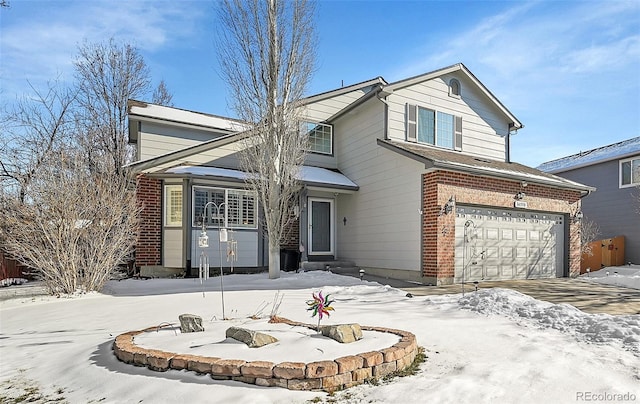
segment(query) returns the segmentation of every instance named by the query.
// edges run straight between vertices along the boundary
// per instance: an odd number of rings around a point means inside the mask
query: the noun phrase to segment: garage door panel
[[[563,265],[564,237],[563,215],[518,210],[483,208],[459,206],[456,210],[456,219],[455,282],[461,282],[464,274],[465,281],[497,279],[521,279],[562,276],[564,271]]]

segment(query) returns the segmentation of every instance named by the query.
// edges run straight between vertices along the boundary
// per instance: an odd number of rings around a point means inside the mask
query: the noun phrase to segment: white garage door
[[[456,220],[455,279],[456,283],[472,281],[562,277],[564,272],[564,217],[561,215],[520,210],[513,210],[457,206],[456,211]]]

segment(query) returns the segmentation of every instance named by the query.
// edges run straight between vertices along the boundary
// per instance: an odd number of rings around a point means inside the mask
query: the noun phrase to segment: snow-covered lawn
[[[629,266],[623,266],[603,268],[603,269],[581,275],[581,279],[610,285],[621,286],[636,289],[640,289],[640,265],[631,265]]]
[[[277,315],[313,324],[305,303],[314,291],[322,290],[335,298],[335,312],[321,324],[348,323],[391,327],[413,332],[428,356],[417,375],[396,379],[376,385],[361,385],[329,396],[325,393],[259,387],[230,381],[217,381],[185,371],[156,372],[118,362],[110,349],[114,337],[121,333],[167,322],[176,324],[179,313],[192,313],[202,316],[206,330],[221,327],[222,310],[219,278],[208,279],[203,288],[198,280],[129,280],[109,283],[103,293],[71,298],[38,297],[13,299],[0,303],[0,403],[25,393],[27,397],[42,396],[40,402],[61,398],[71,403],[163,403],[167,402],[250,403],[302,403],[319,398],[324,401],[354,403],[570,403],[585,401],[640,401],[640,315],[616,316],[586,314],[568,305],[552,305],[507,289],[487,289],[474,293],[410,298],[401,290],[344,276],[319,271],[296,274],[283,272],[281,280],[268,280],[266,274],[224,276],[225,315],[233,320],[224,321],[223,327],[251,322],[250,316],[269,316],[278,290],[284,296]],[[184,344],[184,335],[164,332],[147,338],[145,343],[176,348],[203,345],[202,341]],[[285,359],[318,360],[318,348],[289,340]]]

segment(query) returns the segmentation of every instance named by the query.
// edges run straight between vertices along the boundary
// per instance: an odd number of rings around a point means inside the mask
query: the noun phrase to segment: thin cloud
[[[134,45],[144,53],[151,53],[175,44],[181,43],[191,35],[205,11],[201,2],[163,2],[159,8],[157,3],[131,1],[114,3],[110,1],[94,1],[90,2],[57,2],[46,9],[35,4],[21,3],[16,2],[11,8],[3,11],[3,23],[1,28],[0,49],[2,60],[0,64],[0,73],[3,96],[20,94],[25,90],[26,79],[36,84],[58,77],[67,80],[71,80],[73,59],[77,52],[77,46],[85,40],[92,42],[104,41],[112,37],[120,41],[125,41]],[[23,18],[28,14],[30,18]]]

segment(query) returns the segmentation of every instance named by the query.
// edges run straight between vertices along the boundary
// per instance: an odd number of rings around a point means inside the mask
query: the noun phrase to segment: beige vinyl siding
[[[171,268],[183,268],[183,261],[182,250],[183,246],[182,227],[178,228],[164,228],[163,233],[163,266]]]
[[[360,186],[359,190],[351,195],[342,194],[338,196],[336,220],[337,224],[337,251],[339,258],[353,260],[358,266],[420,271],[420,221],[421,189],[420,174],[425,166],[412,160],[377,146],[376,139],[383,137],[383,127],[384,105],[374,97],[358,109],[358,113],[340,118],[335,124],[337,157],[340,162],[341,171]],[[345,226],[343,221],[344,218],[348,219]]]
[[[474,87],[472,83],[463,75],[447,75],[408,87],[397,90],[387,98],[389,105],[389,130],[388,135],[390,139],[404,141],[406,137],[405,114],[407,103],[462,117],[462,151],[467,154],[505,161],[505,137],[508,132],[508,123],[499,110],[492,105],[487,97]],[[461,84],[461,98],[449,96],[448,83],[451,78],[457,78]]]
[[[313,122],[324,122],[343,109],[364,95],[366,91],[360,90],[357,90],[338,96],[318,101],[307,105],[302,113],[303,119]],[[336,169],[338,165],[335,157],[336,149],[335,141],[336,133],[336,129],[334,126],[334,143],[333,145],[334,155],[326,155],[315,153],[308,153],[305,157],[305,164],[308,165],[332,169]]]
[[[212,131],[199,130],[192,128],[173,127],[151,122],[142,122],[138,142],[139,160],[144,160],[208,141],[224,135],[225,134]]]
[[[302,116],[306,119],[313,122],[323,122],[349,105],[364,95],[371,87],[364,88],[366,89],[355,90],[348,93],[307,104],[302,112]]]

